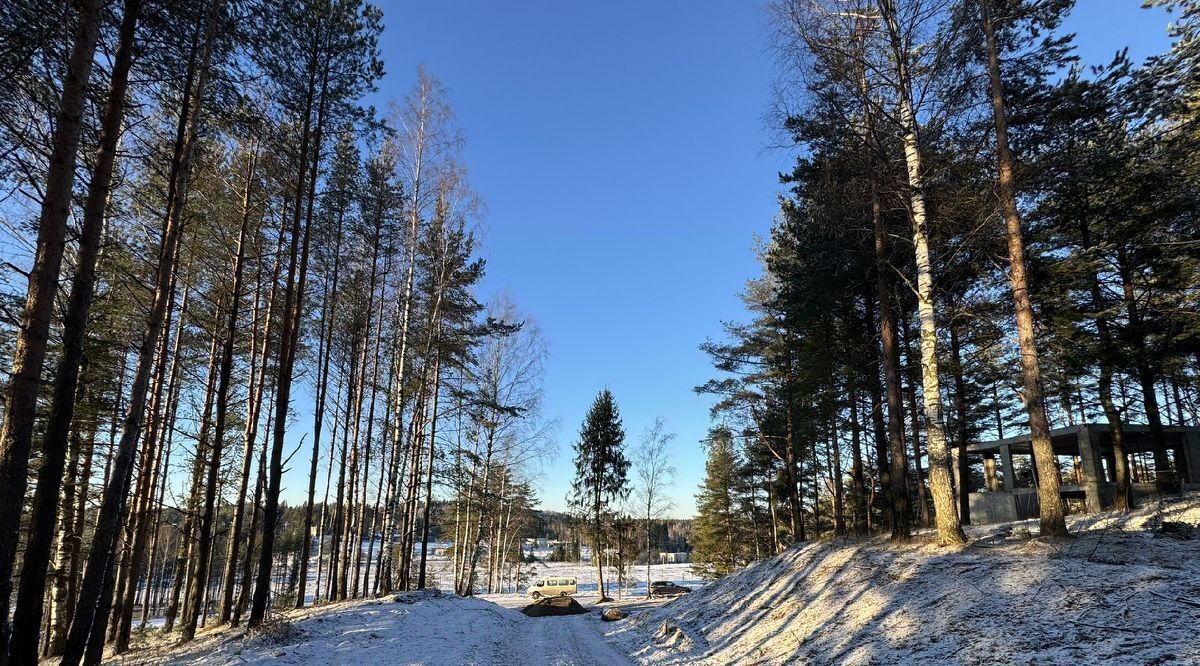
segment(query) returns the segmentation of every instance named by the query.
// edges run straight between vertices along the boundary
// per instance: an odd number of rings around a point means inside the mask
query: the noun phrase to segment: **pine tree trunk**
[[[152,485],[153,497],[149,525],[153,532],[148,570],[153,576],[159,552],[161,513],[169,479],[170,463],[174,440],[175,424],[178,412],[180,387],[181,381],[178,373],[184,321],[186,317],[189,291],[185,289],[175,336],[175,346],[172,356],[171,376],[168,385],[166,422],[162,429],[165,434],[164,444],[159,449],[163,452],[161,465],[156,472],[155,481]],[[146,602],[143,606],[141,616],[141,624],[143,628],[147,625],[150,615],[150,600],[154,589],[147,583]],[[165,547],[162,554],[165,559],[166,553]]]
[[[794,410],[790,404],[785,407],[786,417],[786,434],[784,464],[784,480],[786,485],[789,505],[791,536],[793,544],[805,539],[803,520],[803,512],[800,497],[800,483],[797,454],[799,444],[794,425]],[[763,431],[760,424],[759,430]]]
[[[408,442],[407,478],[405,486],[405,496],[402,520],[402,544],[399,577],[401,589],[412,590],[411,583],[412,558],[415,545],[416,511],[422,468],[423,438],[428,406],[428,365],[424,364],[421,369],[418,393],[410,423]]]
[[[265,391],[276,288],[281,270],[285,220],[288,218],[286,205],[281,215],[266,301],[266,308],[261,327],[261,343],[252,336],[252,349],[247,379],[248,413],[243,436],[244,443],[242,462],[223,575],[222,590],[218,611],[218,623],[238,624],[233,615],[235,581],[239,560],[238,554],[246,508],[246,501]],[[256,288],[255,305],[252,327],[257,331],[259,302],[261,284]],[[251,515],[257,515],[257,491],[254,505],[250,509]],[[255,526],[251,526],[247,535],[253,535]],[[251,545],[255,537],[249,536]]]
[[[193,523],[193,542],[186,565],[186,580],[183,597],[181,635],[185,642],[191,639],[189,632],[193,635],[198,618],[199,604],[205,584],[202,578],[206,571],[197,565],[204,560],[208,544],[202,542],[201,532],[204,508],[208,487],[206,482],[209,455],[212,448],[210,441],[220,362],[220,340],[223,332],[214,329],[210,343],[207,377],[205,384],[204,400],[193,463],[189,497],[186,510]],[[223,303],[219,301],[216,306],[215,319],[221,321]]]
[[[76,271],[63,321],[62,348],[50,411],[42,441],[42,462],[39,471],[13,622],[14,635],[23,637],[12,644],[9,657],[14,664],[36,662],[48,562],[55,531],[57,502],[65,465],[70,427],[73,417],[83,344],[95,277],[95,269],[104,223],[104,215],[121,127],[136,25],[141,0],[126,0],[119,41],[110,78],[109,94],[103,116],[99,146],[85,205]],[[7,602],[0,602],[0,618],[7,607]],[[0,637],[0,655],[3,655],[4,640]],[[0,584],[0,597],[6,593]]]
[[[349,492],[343,541],[341,576],[340,584],[347,598],[355,598],[357,594],[357,573],[351,577],[350,571],[352,563],[356,561],[356,553],[361,554],[361,541],[358,535],[359,515],[357,509],[361,504],[358,495],[360,472],[363,463],[361,453],[362,448],[361,427],[367,370],[366,363],[370,341],[365,329],[360,334],[354,353],[358,355],[358,380],[353,392],[352,413],[348,422],[351,426],[350,473],[348,485]]]
[[[879,452],[879,464],[883,481],[884,470],[888,470],[887,492],[891,499],[891,540],[906,541],[911,538],[910,514],[906,451],[903,436],[899,359],[894,310],[892,305],[891,282],[889,275],[887,236],[883,223],[881,205],[873,169],[870,181],[870,192],[874,242],[875,268],[880,316],[881,357],[884,370],[884,379],[887,414],[888,455],[883,457],[883,447]],[[890,460],[890,469],[883,464],[885,460]],[[869,126],[869,136],[873,136],[873,126]]]
[[[1150,350],[1146,347],[1141,314],[1138,305],[1125,248],[1118,249],[1119,270],[1122,282],[1123,292],[1134,351],[1134,365],[1135,375],[1141,390],[1144,410],[1150,430],[1155,472],[1154,479],[1157,489],[1164,492],[1174,490],[1177,484],[1170,467],[1164,430],[1155,387],[1155,369],[1150,358]]]
[[[1041,385],[1039,358],[1036,346],[1034,321],[1025,266],[1025,252],[1014,184],[1014,160],[1009,148],[998,49],[987,0],[980,0],[982,21],[986,39],[991,98],[996,137],[996,148],[999,172],[998,182],[1001,208],[1004,217],[1010,265],[1010,277],[1013,295],[1021,362],[1025,404],[1028,416],[1034,456],[1040,479],[1038,494],[1040,509],[1040,529],[1043,536],[1065,536],[1067,531],[1060,491],[1060,477],[1052,444]]]
[[[50,324],[65,243],[66,222],[70,209],[82,120],[88,95],[88,87],[100,26],[101,1],[81,0],[79,18],[55,122],[49,165],[40,213],[34,262],[29,275],[26,299],[17,331],[10,378],[7,385],[0,436],[0,525],[0,655],[7,654],[11,628],[9,624],[9,601],[13,584],[13,572],[19,536],[23,502],[27,484],[27,472],[37,412],[37,404]]]
[[[370,383],[370,397],[368,401],[365,464],[363,477],[362,502],[360,513],[360,535],[369,543],[365,559],[359,548],[359,560],[366,566],[361,576],[361,587],[363,596],[370,594],[370,582],[371,560],[374,554],[374,524],[378,513],[379,491],[376,492],[375,509],[371,512],[369,523],[367,512],[369,504],[367,500],[370,476],[371,445],[374,440],[375,410],[378,399],[378,392],[380,369],[380,350],[382,345],[383,335],[384,306],[385,302],[384,293],[387,281],[387,267],[380,276],[381,284],[379,298],[375,301],[379,304],[375,316],[376,326],[372,347],[372,377]],[[381,463],[380,485],[383,479],[383,471]],[[372,294],[374,294],[375,280],[372,280]],[[376,242],[377,248],[379,237],[377,233]]]
[[[306,506],[300,567],[296,608],[302,608],[306,598],[308,563],[311,551],[311,539],[314,505],[320,446],[325,412],[331,355],[332,339],[339,295],[338,287],[341,263],[340,259],[343,231],[342,218],[339,214],[333,257],[332,286],[327,284],[323,300],[318,345],[318,369],[314,410],[313,444],[310,468],[308,499]],[[318,553],[318,580],[314,595],[314,602],[320,597],[319,579],[320,557]]]
[[[487,491],[491,469],[491,465],[494,443],[494,432],[489,431],[485,437],[485,454],[482,463],[483,474],[480,484],[480,505],[476,513],[475,533],[472,541],[472,545],[470,566],[468,567],[463,589],[460,593],[461,596],[472,596],[474,589],[475,575],[477,570],[480,548],[482,541],[482,532],[483,522],[481,518],[483,513],[482,501]]]
[[[364,330],[369,331],[374,321],[375,333],[371,338],[371,352],[372,366],[370,382],[370,396],[367,400],[366,432],[363,465],[361,497],[358,520],[358,546],[355,559],[355,587],[357,597],[359,589],[364,597],[368,594],[370,564],[374,542],[373,530],[368,522],[368,497],[372,443],[374,438],[375,408],[377,403],[380,368],[380,349],[382,342],[384,311],[384,288],[379,287],[380,281],[386,288],[387,268],[380,273],[377,269],[382,238],[379,225],[385,213],[379,209],[375,212],[377,225],[373,236],[371,265],[370,294],[367,305],[368,319]],[[364,557],[361,546],[363,540],[369,541],[365,559],[366,571],[363,571]],[[364,343],[364,378],[366,374],[366,347]],[[376,288],[381,292],[376,299]]]
[[[594,531],[593,540],[594,546],[591,555],[597,570],[598,578],[598,603],[604,602],[608,599],[603,572],[601,523],[602,519],[598,507],[594,516]]]
[[[1155,473],[1154,482],[1160,491],[1172,490],[1175,481],[1171,473],[1162,421],[1155,389],[1155,373],[1145,341],[1142,318],[1133,282],[1132,271],[1126,249],[1122,245],[1117,251],[1118,271],[1122,284],[1122,291],[1128,322],[1130,340],[1134,351],[1134,374],[1141,390],[1144,410],[1150,430]]]
[[[166,429],[163,423],[169,411],[169,402],[172,396],[172,386],[176,380],[179,345],[188,292],[186,287],[179,319],[179,328],[173,355],[170,342],[176,280],[173,276],[170,287],[164,325],[165,334],[159,348],[157,364],[151,389],[149,428],[142,446],[141,461],[133,503],[130,509],[127,528],[131,535],[129,561],[118,578],[117,596],[114,602],[115,641],[114,654],[121,654],[128,649],[134,605],[148,537],[149,525],[157,517],[152,507],[158,482],[158,470],[162,448],[160,440]],[[171,369],[170,380],[166,379],[168,364]]]
[[[1113,400],[1113,377],[1114,371],[1111,355],[1114,349],[1114,341],[1108,318],[1103,315],[1103,299],[1099,279],[1094,272],[1089,277],[1089,287],[1092,309],[1097,313],[1095,319],[1100,347],[1098,356],[1099,376],[1097,391],[1109,427],[1114,461],[1113,475],[1116,486],[1114,508],[1119,511],[1128,511],[1133,506],[1128,466],[1128,460],[1124,445],[1124,431],[1122,418]],[[1082,245],[1090,253],[1094,248],[1090,235],[1087,214],[1081,216],[1080,225]]]
[[[100,618],[106,617],[110,614],[114,590],[116,573],[113,567],[108,567],[101,593],[101,602],[98,607],[96,615]],[[87,665],[100,664],[103,652],[104,643],[99,636],[94,636],[87,645],[84,660]],[[99,621],[94,629],[102,628],[103,623]]]
[[[328,516],[330,507],[329,498],[335,454],[337,447],[340,415],[337,408],[341,403],[343,390],[346,383],[344,377],[339,373],[336,392],[333,403],[333,422],[330,431],[330,440],[323,501],[318,542],[318,569],[315,583],[314,598],[319,599],[321,595],[322,565],[325,554],[325,537],[327,529],[331,534],[330,540],[332,546],[333,532],[332,519]],[[326,579],[326,601],[332,601],[333,597],[328,593],[332,579],[334,556],[329,554],[329,567],[325,569]]]
[[[345,589],[339,582],[344,579],[339,576],[343,527],[345,519],[345,479],[347,459],[350,437],[350,411],[357,374],[357,354],[352,352],[349,356],[350,367],[346,382],[347,390],[346,417],[342,421],[342,442],[333,519],[332,521],[329,575],[327,598],[331,601],[345,599]],[[336,428],[334,438],[336,439]]]
[[[869,395],[876,464],[883,513],[889,526],[894,524],[896,508],[891,495],[893,486],[888,451],[889,443],[884,413],[883,387],[880,378],[880,368],[884,364],[879,345],[874,341],[874,298],[879,296],[877,291],[873,298],[869,284],[864,283],[864,336],[868,343],[868,354],[875,359],[875,364],[868,365],[865,372],[865,386]],[[868,504],[868,522],[872,515],[870,509],[874,502]],[[874,484],[871,488],[872,501],[874,499]]]
[[[363,558],[362,543],[367,536],[365,527],[370,471],[371,447],[374,423],[374,410],[377,394],[379,364],[378,349],[381,336],[382,312],[376,321],[375,312],[375,295],[378,277],[378,257],[381,237],[377,227],[373,238],[368,300],[366,305],[367,319],[365,323],[361,363],[362,371],[360,380],[358,413],[356,417],[356,444],[359,440],[357,431],[362,415],[362,402],[367,390],[367,362],[370,355],[374,360],[370,383],[370,397],[367,401],[366,435],[363,439],[363,454],[361,460],[361,487],[354,531],[354,572],[350,594],[355,598],[359,597]],[[375,336],[368,336],[374,322],[377,329]]]
[[[867,496],[864,475],[864,467],[862,451],[861,434],[862,428],[859,418],[858,391],[854,383],[850,381],[848,389],[850,409],[851,445],[852,461],[851,476],[852,490],[854,497],[853,513],[855,533],[861,536],[868,534],[868,506],[866,500]]]
[[[266,483],[267,450],[271,434],[271,427],[274,411],[274,386],[268,404],[268,413],[264,423],[264,430],[261,447],[259,451],[258,469],[251,511],[250,523],[248,527],[246,553],[243,559],[238,598],[234,608],[231,626],[237,626],[240,622],[241,618],[249,604],[252,591],[252,581],[254,574],[255,553],[261,512],[259,508]]]
[[[68,458],[70,462],[59,503],[59,521],[55,555],[52,568],[53,579],[46,637],[42,656],[56,656],[61,653],[62,646],[69,623],[69,612],[70,596],[75,584],[76,562],[82,538],[81,529],[76,529],[82,522],[81,512],[86,510],[86,504],[80,502],[80,496],[86,496],[94,441],[90,437],[86,446],[80,430],[82,424],[74,423],[69,442]],[[81,404],[87,404],[86,391],[80,390]]]
[[[425,485],[425,499],[422,522],[422,542],[417,589],[425,589],[430,516],[432,504],[432,485],[434,466],[440,387],[440,368],[441,358],[439,353],[434,354],[434,367],[432,380],[434,384],[430,428],[427,467]]]
[[[374,539],[372,539],[369,555],[373,554],[375,561],[375,576],[371,583],[371,594],[377,597],[380,593],[380,573],[387,573],[382,564],[384,551],[389,545],[384,532],[384,508],[385,484],[389,474],[390,454],[388,447],[391,437],[389,429],[391,422],[391,402],[386,392],[384,398],[383,429],[381,435],[382,445],[379,477],[377,481],[375,501],[372,515],[371,534],[380,533],[380,549],[378,555],[373,552]],[[371,574],[371,560],[369,556],[367,570],[364,575],[364,586]],[[380,298],[380,321],[382,326],[384,299]],[[382,341],[382,327],[377,336]]]
[[[339,484],[344,484],[349,494],[339,489],[338,502],[340,515],[338,520],[337,545],[333,553],[337,563],[337,600],[344,600],[351,596],[348,571],[351,558],[352,540],[358,459],[358,433],[363,377],[362,357],[358,352],[358,344],[366,345],[365,335],[355,339],[349,355],[350,367],[347,399],[343,429],[342,459],[339,471]]]
[[[422,527],[422,544],[418,575],[418,589],[424,589],[427,557],[428,535],[428,521],[432,500],[432,479],[435,447],[436,425],[440,384],[440,354],[433,352],[433,369],[432,376],[424,376],[425,381],[433,384],[432,416],[430,418],[430,428],[427,479],[425,485],[426,500],[424,510],[424,521]],[[428,365],[434,342],[440,335],[439,318],[447,277],[444,268],[437,277],[436,296],[431,306],[427,326],[428,334],[425,346],[423,376]],[[415,521],[415,509],[418,498],[416,486],[419,481],[419,476],[414,476],[413,511]],[[429,390],[423,388],[422,404]],[[414,454],[420,456],[420,450]],[[424,432],[424,422],[421,430]]]
[[[832,406],[828,426],[828,456],[831,468],[832,494],[832,506],[835,537],[844,537],[846,533],[845,515],[844,484],[837,422],[838,418],[838,409],[835,401]],[[835,384],[831,371],[829,379],[831,390],[836,390]]]
[[[317,112],[310,170],[306,167],[309,159],[309,138],[308,109],[304,114],[304,130],[299,153],[301,165],[296,184],[295,203],[289,264],[284,300],[284,326],[282,330],[276,391],[275,421],[262,522],[262,544],[257,577],[248,624],[252,629],[260,626],[265,619],[270,591],[274,544],[278,518],[284,443],[295,359],[302,317],[309,258],[313,209],[320,162],[322,137],[329,69],[326,61]],[[303,215],[304,223],[301,230],[303,190],[307,176],[308,181],[307,208]],[[310,106],[315,86],[315,71],[307,95]]]
[[[211,447],[208,452],[207,473],[204,488],[203,507],[199,517],[197,557],[192,569],[190,603],[181,632],[181,642],[188,642],[194,637],[201,606],[202,597],[207,595],[211,554],[214,547],[213,526],[216,519],[215,506],[225,435],[230,386],[243,285],[245,251],[250,224],[251,210],[250,202],[257,161],[257,147],[249,158],[242,204],[242,217],[233,265],[233,277],[228,318],[222,341],[215,397],[215,414]]]
[[[925,475],[925,471],[922,465],[922,455],[920,431],[920,410],[917,403],[917,374],[920,367],[914,360],[914,355],[912,351],[909,318],[901,305],[901,346],[903,347],[906,363],[909,369],[906,394],[908,403],[908,412],[912,437],[912,450],[915,488],[917,497],[917,515],[921,526],[929,526],[932,522],[929,509]]]
[[[86,646],[100,640],[102,633],[93,631],[96,626],[103,628],[111,602],[111,575],[120,521],[129,491],[135,452],[145,408],[147,390],[156,350],[163,325],[170,283],[175,271],[176,248],[179,244],[184,218],[182,213],[190,171],[191,158],[197,133],[200,104],[192,103],[203,99],[211,50],[211,34],[216,16],[215,3],[210,9],[202,61],[198,66],[190,65],[185,90],[192,91],[191,80],[195,71],[195,90],[184,97],[182,118],[187,117],[184,139],[178,143],[169,186],[167,216],[152,302],[140,348],[120,442],[113,457],[111,475],[105,488],[89,557],[63,658],[63,666],[73,666],[83,658]]]

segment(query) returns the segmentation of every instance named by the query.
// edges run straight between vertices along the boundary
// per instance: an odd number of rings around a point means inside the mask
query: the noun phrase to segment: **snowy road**
[[[529,664],[541,666],[599,666],[613,664],[630,664],[627,658],[606,642],[601,634],[603,624],[595,612],[584,615],[557,617],[533,618],[521,616],[523,620],[518,626],[521,631],[513,637],[512,651],[502,655],[498,663],[513,664]]]
[[[518,613],[530,601],[524,594],[497,594],[493,595],[481,595],[481,598],[509,609],[518,619],[511,636],[512,643],[497,654],[497,664],[532,664],[540,666],[584,666],[633,663],[603,637],[605,630],[615,626],[600,620],[599,610],[594,607],[596,595],[577,595],[576,600],[591,609],[591,613],[572,616],[533,618]],[[639,598],[628,599],[614,604],[632,614],[651,606],[662,605],[666,600],[649,601]]]
[[[574,616],[534,618],[523,615],[518,608],[528,601],[522,595],[496,595],[502,603],[484,599],[405,593],[395,598],[351,602],[291,612],[286,620],[264,634],[248,635],[241,631],[202,633],[200,639],[183,647],[147,646],[116,659],[113,663],[136,664],[349,664],[360,666],[367,664],[445,664],[569,666],[591,666],[631,664],[624,654],[606,641],[604,631],[614,625],[602,621],[597,611]],[[646,602],[639,601],[624,604],[629,611]],[[581,602],[595,601],[584,597]]]

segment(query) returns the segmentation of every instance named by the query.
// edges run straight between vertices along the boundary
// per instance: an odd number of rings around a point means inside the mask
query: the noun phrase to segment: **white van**
[[[569,596],[574,596],[577,592],[577,580],[573,577],[559,577],[557,578],[547,578],[539,579],[530,584],[528,589],[530,597],[535,600],[545,597],[560,596],[564,597]]]

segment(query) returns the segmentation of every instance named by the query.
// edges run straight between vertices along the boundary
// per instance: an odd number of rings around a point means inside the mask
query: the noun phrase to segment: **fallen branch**
[[[1152,590],[1146,590],[1151,594],[1165,600],[1172,601],[1187,605],[1196,608],[1200,608],[1200,602],[1195,602],[1187,599],[1171,597],[1155,592]]]

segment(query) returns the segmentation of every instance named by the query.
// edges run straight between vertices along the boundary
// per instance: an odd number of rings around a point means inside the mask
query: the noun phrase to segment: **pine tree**
[[[629,492],[626,475],[630,464],[624,453],[624,432],[618,409],[609,390],[605,388],[595,399],[585,418],[575,449],[576,476],[573,493],[569,499],[572,505],[586,514],[592,537],[592,560],[597,569],[600,601],[608,600],[603,575],[602,558],[604,535],[608,527],[610,508],[614,501],[625,498]]]
[[[1016,161],[1010,146],[1005,95],[1001,71],[1001,48],[998,44],[997,29],[992,17],[997,8],[991,6],[994,0],[979,0],[980,22],[985,38],[987,67],[998,170],[997,187],[1006,234],[1010,268],[1011,292],[1013,297],[1021,360],[1024,395],[1035,460],[1041,481],[1038,487],[1041,533],[1046,536],[1065,536],[1067,531],[1059,489],[1059,475],[1052,445],[1042,389],[1041,371],[1035,336],[1034,316],[1026,267],[1026,253],[1015,180]],[[996,16],[1013,30],[1013,16],[1021,16],[1020,25],[1035,35],[1057,26],[1070,3],[1061,1],[1048,3],[1002,2],[1004,14]],[[1057,54],[1060,61],[1066,54],[1062,39],[1047,38],[1037,45],[1039,54]]]
[[[101,3],[97,0],[86,0],[80,4],[77,27],[66,71],[62,75],[62,94],[57,115],[48,171],[44,182],[34,264],[28,275],[28,288],[12,359],[11,377],[4,391],[3,421],[0,425],[0,572],[0,659],[6,655],[9,637],[9,603],[19,536],[19,529],[38,404],[38,398],[63,250],[88,86],[99,34]]]

